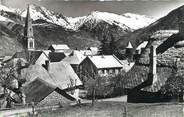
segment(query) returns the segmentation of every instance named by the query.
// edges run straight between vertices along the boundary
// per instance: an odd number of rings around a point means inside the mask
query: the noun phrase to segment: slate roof
[[[26,85],[33,81],[37,78],[39,78],[55,86],[55,83],[48,73],[45,69],[45,68],[42,67],[42,66],[35,64],[36,65],[31,65],[27,68],[25,68],[21,70],[21,74],[22,78],[26,79],[26,83],[23,85]]]
[[[76,50],[74,50],[69,56],[65,57],[62,61],[70,64],[76,64],[78,65],[87,57],[83,55],[80,51]]]
[[[144,64],[149,64],[149,58],[150,48],[152,44],[157,45],[157,50],[156,48],[157,54],[157,61],[158,65],[162,65],[170,67],[176,67],[176,61],[178,58],[182,59],[184,55],[183,49],[184,51],[184,46],[179,45],[181,46],[179,47],[175,47],[178,43],[179,42],[184,39],[184,38],[180,36],[182,35],[176,34],[171,35],[173,36],[167,37],[161,37],[158,39],[156,39],[148,43],[148,45],[145,49],[141,55],[140,60],[139,58],[139,63]]]
[[[30,58],[31,64],[35,64],[35,63],[40,56],[43,52],[44,51],[38,51],[40,50],[36,51],[30,51],[30,56],[31,54]],[[17,58],[22,58],[26,60],[27,60],[27,56],[28,56],[26,51],[22,51],[20,52],[16,52],[12,57],[12,59]]]
[[[26,102],[28,103],[32,102],[36,102],[37,103],[43,101],[41,100],[45,100],[45,103],[49,102],[52,103],[56,102],[57,104],[62,101],[64,100],[63,95],[66,99],[65,98],[65,102],[67,98],[68,99],[72,101],[76,100],[75,99],[75,98],[68,94],[64,91],[60,89],[46,81],[42,79],[38,78],[35,79],[35,80],[25,85],[24,85],[23,89],[26,96]],[[57,97],[51,97],[56,99],[52,100],[46,97],[48,97],[54,92],[57,93]]]
[[[124,87],[122,88],[132,89],[136,87],[147,80],[148,78],[149,68],[148,66],[138,65],[134,65],[131,70],[126,73],[122,78],[120,84]],[[171,68],[165,67],[157,67],[157,77],[158,81],[153,85],[152,85],[142,88],[142,90],[150,92],[156,92],[160,90],[162,86],[164,86],[167,80],[172,74],[173,73]]]
[[[49,58],[51,62],[59,62],[65,58],[67,56],[62,52],[51,52],[47,55],[49,55]]]
[[[31,65],[27,68],[23,68],[25,69],[21,70],[21,74],[24,79],[26,79],[27,82],[23,85],[25,85],[33,81],[37,78],[39,78],[57,87],[61,89],[61,90],[66,89],[68,88],[68,84],[72,83],[70,81],[72,78],[75,81],[76,78],[76,86],[78,86],[82,85],[82,83],[78,77],[77,75],[69,64],[62,62],[52,62],[54,63],[50,63],[50,65],[49,72],[46,71],[42,66],[38,65]]]
[[[25,86],[23,87],[25,95],[26,95],[26,102],[28,103],[35,102],[39,102],[49,95],[51,93],[56,89],[56,87],[47,82],[42,79],[38,78],[36,78],[36,79]]]
[[[55,63],[50,63],[49,74],[54,82],[55,82],[55,85],[61,89],[65,89],[69,88],[68,85],[69,84],[71,84],[71,80],[75,82],[76,86],[78,86],[82,85],[82,83],[78,76],[77,75],[72,68],[71,65],[64,62],[53,62]]]
[[[119,60],[115,55],[98,55],[94,56],[88,56],[88,57],[91,61],[98,69],[105,68],[122,68],[123,66]]]

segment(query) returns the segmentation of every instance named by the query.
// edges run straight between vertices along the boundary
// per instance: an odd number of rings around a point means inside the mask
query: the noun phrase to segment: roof
[[[133,47],[130,41],[129,40],[127,47],[125,48],[133,48]]]
[[[36,79],[23,87],[25,95],[26,95],[26,101],[27,103],[34,102],[39,102],[49,95],[51,93],[56,89],[56,87],[52,85],[49,83],[48,83],[42,79],[38,78],[36,78]]]
[[[51,93],[36,105],[39,107],[40,105],[41,107],[46,106],[54,106],[60,104],[63,106],[65,106],[66,104],[66,106],[71,103],[71,102],[75,100],[75,98],[74,98],[68,94],[65,93],[66,95],[58,93],[57,91],[54,91]],[[71,98],[68,98],[69,97]]]
[[[121,63],[123,67],[123,69],[126,73],[127,72],[134,66],[135,62],[130,62],[127,60],[120,60]]]
[[[35,64],[36,65],[31,65],[27,68],[25,68],[21,70],[21,74],[22,78],[26,79],[26,83],[23,85],[25,85],[33,81],[37,78],[39,78],[43,80],[52,84],[53,85],[55,85],[55,83],[51,78],[47,71],[42,66]]]
[[[148,41],[145,41],[141,43],[136,49],[136,50],[140,50],[141,48],[145,48],[148,43]]]
[[[49,58],[51,62],[59,62],[67,56],[62,52],[51,52],[47,55],[49,55]]]
[[[30,57],[31,64],[35,64],[35,63],[43,52],[44,51],[29,51],[31,56]],[[22,58],[26,60],[27,60],[27,56],[28,56],[26,51],[20,51],[22,52],[17,52],[13,55],[12,59],[17,58]]]
[[[139,63],[144,64],[149,64],[149,54],[151,45],[157,45],[157,50],[156,48],[157,56],[157,61],[158,65],[162,65],[172,67],[177,67],[176,65],[176,61],[178,58],[181,59],[183,58],[184,52],[184,47],[180,46],[182,47],[175,47],[175,45],[179,42],[184,39],[183,37],[178,34],[173,34],[172,36],[165,38],[165,37],[161,39],[155,40],[151,42],[149,42],[147,46],[143,52],[139,60]]]
[[[133,68],[122,77],[120,82],[121,82],[123,88],[133,89],[134,88],[146,81],[148,78],[149,68],[148,66],[138,65],[134,65]],[[172,74],[172,69],[167,67],[157,67],[157,80],[158,78],[157,83],[156,81],[154,85],[152,85],[148,86],[142,89],[142,90],[150,92],[156,92],[160,90],[162,86],[164,86],[167,80]]]
[[[90,50],[80,50],[81,54],[83,54],[85,56],[93,55],[93,52]]]
[[[2,62],[6,62],[10,60],[12,57],[13,56],[4,56],[3,60],[2,61]]]
[[[48,48],[53,47],[53,49],[58,50],[60,50],[71,49],[67,46],[69,45],[63,44],[53,44]]]
[[[27,68],[23,69],[21,72],[22,78],[26,79],[27,82],[23,85],[25,85],[33,81],[37,78],[39,78],[61,89],[65,89],[68,88],[68,84],[72,83],[70,81],[72,78],[75,81],[76,78],[76,86],[82,85],[81,81],[80,80],[76,74],[73,70],[71,66],[66,63],[62,62],[52,62],[54,63],[50,63],[50,68],[48,73],[42,66],[38,65],[31,65]]]
[[[55,85],[61,89],[65,89],[69,88],[68,85],[70,85],[72,81],[73,83],[74,81],[75,86],[79,86],[83,84],[82,83],[77,75],[72,68],[71,65],[64,62],[53,62],[55,63],[50,63],[50,66],[49,73],[52,79],[55,83]]]
[[[75,50],[68,56],[66,57],[61,61],[66,62],[70,64],[78,64],[78,65],[87,57],[83,55],[80,51],[76,50]]]
[[[121,63],[118,58],[114,55],[99,55],[97,56],[88,56],[88,57],[91,61],[98,69],[103,68],[122,68],[123,67]]]
[[[88,48],[92,51],[98,51],[98,47],[90,47]]]

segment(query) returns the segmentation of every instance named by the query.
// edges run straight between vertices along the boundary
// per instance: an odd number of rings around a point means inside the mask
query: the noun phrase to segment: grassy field
[[[79,105],[71,106],[52,111],[46,112],[38,112],[40,117],[180,117],[184,117],[182,113],[183,113],[182,104],[159,104],[132,104],[124,102],[120,102],[104,101],[96,102],[93,108],[90,103],[87,103]],[[126,108],[126,116],[125,115],[125,106]]]

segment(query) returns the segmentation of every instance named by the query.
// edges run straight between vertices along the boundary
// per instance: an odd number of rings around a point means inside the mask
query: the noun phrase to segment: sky
[[[23,8],[27,7],[27,4],[34,4],[46,7],[46,8],[56,12],[62,13],[64,15],[70,17],[74,17],[87,15],[91,13],[92,11],[96,11],[109,12],[119,14],[129,13],[133,13],[150,16],[157,18],[158,18],[162,17],[166,15],[171,11],[183,5],[184,5],[184,0],[0,0],[2,4],[10,7],[17,8]]]

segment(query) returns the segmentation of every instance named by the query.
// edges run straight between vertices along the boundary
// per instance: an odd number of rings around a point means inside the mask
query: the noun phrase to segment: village
[[[105,77],[108,76],[115,76],[121,73],[122,70],[129,71],[134,64],[134,62],[130,62],[126,60],[120,60],[114,55],[98,55],[98,47],[90,47],[85,50],[73,50],[65,44],[53,44],[48,47],[48,50],[35,50],[36,42],[33,35],[35,31],[33,31],[31,18],[28,7],[26,20],[25,23],[24,35],[25,39],[25,50],[18,52],[11,56],[6,56],[1,59],[2,63],[1,64],[2,72],[7,70],[5,78],[9,76],[7,75],[12,75],[10,81],[6,81],[4,85],[2,85],[1,92],[5,97],[4,91],[8,95],[1,105],[2,108],[11,107],[11,103],[14,102],[22,103],[23,105],[30,104],[33,102],[36,104],[49,104],[53,105],[62,102],[62,97],[64,97],[71,101],[80,101],[80,90],[88,80],[93,80],[97,76]],[[127,56],[131,57],[131,54],[127,53],[131,53],[133,48],[129,41],[126,52]],[[142,46],[145,47],[145,44]],[[141,48],[141,44],[139,48]],[[3,79],[7,80],[7,78]]]
[[[0,108],[3,110],[19,109],[31,107],[31,108],[42,107],[52,107],[56,106],[63,107],[70,105],[80,105],[87,102],[91,102],[94,106],[96,101],[106,99],[115,99],[118,97],[122,97],[124,103],[141,103],[182,102],[184,101],[183,88],[183,80],[181,80],[183,67],[182,53],[184,45],[183,39],[184,31],[184,22],[179,23],[179,30],[172,30],[168,31],[162,30],[154,32],[150,41],[142,41],[137,47],[133,47],[131,41],[128,41],[126,48],[122,50],[121,58],[113,54],[107,55],[100,52],[101,47],[86,47],[86,49],[73,49],[64,43],[54,43],[47,47],[49,49],[37,49],[37,41],[34,34],[30,12],[28,5],[24,29],[24,39],[22,40],[25,46],[23,50],[17,52],[10,56],[1,56],[0,61],[1,62],[0,69],[1,80],[0,89]],[[178,42],[173,44],[169,47],[166,46],[171,38],[180,40]],[[160,35],[165,38],[164,41],[158,39]],[[174,51],[179,48],[178,54]]]

